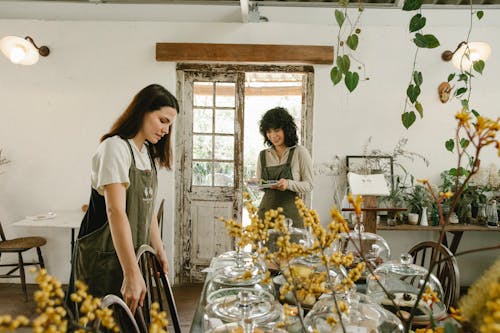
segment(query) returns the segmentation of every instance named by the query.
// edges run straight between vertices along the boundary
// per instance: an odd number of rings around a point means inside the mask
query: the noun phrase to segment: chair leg
[[[22,254],[21,252],[18,253],[19,261],[19,269],[22,287],[25,297],[25,302],[29,301],[28,300],[27,291],[25,274],[24,265]]]
[[[39,264],[41,269],[45,268],[44,262],[40,247],[38,247],[36,248],[37,252],[39,261]]]

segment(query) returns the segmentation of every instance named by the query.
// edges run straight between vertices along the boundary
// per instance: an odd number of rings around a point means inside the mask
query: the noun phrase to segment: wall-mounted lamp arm
[[[29,36],[26,36],[25,39],[31,43],[38,51],[40,55],[45,57],[49,55],[50,54],[50,50],[47,46],[43,46],[39,47],[35,44],[34,40]]]
[[[461,47],[467,42],[463,41],[462,42],[461,41],[453,52],[449,50],[444,51],[441,56],[442,60],[445,61],[450,61],[453,57],[453,56],[460,48]]]

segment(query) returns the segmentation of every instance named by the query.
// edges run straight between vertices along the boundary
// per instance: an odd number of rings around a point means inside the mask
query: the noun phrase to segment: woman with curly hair
[[[268,188],[264,189],[265,193],[259,208],[259,215],[262,219],[267,210],[282,207],[285,216],[292,219],[294,227],[303,228],[304,224],[295,205],[295,197],[300,193],[307,193],[313,190],[312,177],[312,159],[306,148],[298,144],[297,128],[293,118],[285,108],[275,107],[264,114],[260,122],[260,131],[268,148],[261,151],[258,158],[256,172],[257,178],[266,181],[273,180],[278,181]]]

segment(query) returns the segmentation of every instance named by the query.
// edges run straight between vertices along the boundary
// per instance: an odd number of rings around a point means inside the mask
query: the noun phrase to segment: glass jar
[[[346,332],[394,333],[398,333],[403,332],[403,326],[400,320],[393,314],[374,302],[365,295],[357,293],[347,293],[349,294],[337,295],[337,302],[342,301],[347,305],[348,311],[342,312],[341,319]],[[340,323],[335,300],[332,295],[319,300],[305,317],[304,322],[307,332],[330,333],[340,333],[344,331]],[[338,321],[334,324],[330,324],[332,318]]]
[[[355,267],[358,263],[362,261],[364,256],[366,260],[366,264],[371,266],[372,270],[390,259],[390,249],[388,244],[383,237],[377,234],[368,232],[364,232],[364,228],[363,224],[357,224],[354,229],[354,230],[348,233],[341,233],[339,239],[332,245],[331,249],[334,251],[340,251],[344,253],[352,252],[354,256],[354,260],[351,267]],[[369,271],[367,267],[363,272],[362,279],[366,278]],[[358,251],[361,250],[362,254]]]
[[[432,312],[434,318],[439,319],[446,315],[446,306],[442,302],[444,295],[442,287],[439,281],[435,275],[431,274],[428,282],[424,284],[428,271],[426,268],[413,264],[411,255],[407,254],[402,254],[400,260],[396,260],[390,261],[378,267],[367,279],[367,294],[376,302],[392,312],[397,313],[399,309],[404,317],[408,316],[415,304],[421,288],[430,288],[431,291],[436,293],[439,300],[430,306],[428,303],[420,299],[416,310],[415,321],[428,321]]]
[[[297,228],[293,227],[293,220],[289,218],[285,218],[285,225],[287,230],[290,235],[290,242],[299,244],[303,246],[304,248],[308,248],[312,246],[312,237],[310,233],[305,229]],[[268,233],[268,241],[263,245],[267,246],[269,253],[275,253],[278,249],[276,243],[278,237],[283,235],[281,232],[274,229],[270,229]]]
[[[494,228],[498,226],[498,222],[499,220],[497,208],[496,200],[491,200],[487,207],[486,206],[487,223],[488,227],[492,227]]]

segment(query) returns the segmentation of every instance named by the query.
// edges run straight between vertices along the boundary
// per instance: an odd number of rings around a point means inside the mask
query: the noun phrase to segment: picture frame
[[[394,188],[394,172],[393,157],[389,155],[346,155],[346,162],[347,172],[351,172],[362,175],[377,174],[384,174],[384,176],[390,186],[391,190],[395,189]]]

